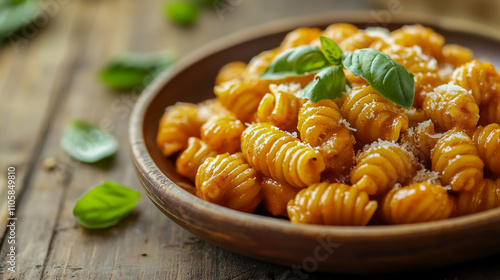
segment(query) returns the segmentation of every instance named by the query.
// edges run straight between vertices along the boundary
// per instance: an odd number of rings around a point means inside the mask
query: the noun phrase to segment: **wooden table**
[[[144,195],[131,216],[117,226],[106,230],[86,230],[79,226],[71,214],[76,200],[88,189],[104,180],[110,180],[141,190],[131,162],[128,144],[128,118],[138,94],[112,92],[100,85],[96,77],[98,70],[109,58],[127,52],[147,52],[173,48],[181,57],[202,45],[224,35],[277,19],[329,10],[370,9],[376,2],[318,0],[312,1],[288,0],[233,0],[223,11],[208,7],[202,12],[199,22],[192,28],[178,27],[165,20],[160,13],[161,1],[149,0],[48,0],[52,5],[49,23],[26,33],[25,39],[15,44],[7,44],[0,48],[0,169],[0,232],[3,237],[0,258],[0,276],[5,279],[187,279],[284,279],[291,275],[291,269],[250,259],[219,248],[187,232],[166,218]],[[61,150],[59,142],[66,122],[71,119],[81,119],[107,126],[119,140],[121,147],[111,162],[101,166],[80,163],[72,159]],[[500,255],[430,272],[434,279],[500,279]],[[16,273],[7,272],[6,258],[9,248],[6,229],[7,217],[7,169],[10,165],[16,169]],[[350,279],[354,277],[314,274],[303,276],[312,279],[329,278]],[[55,170],[47,170],[43,165],[46,158],[54,158],[58,161]]]

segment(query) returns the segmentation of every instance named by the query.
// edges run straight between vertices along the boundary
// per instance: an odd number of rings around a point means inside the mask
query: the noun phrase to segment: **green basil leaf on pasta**
[[[377,91],[387,99],[405,108],[410,108],[413,103],[415,90],[414,75],[403,66],[393,60],[385,54],[373,49],[360,49],[350,53],[344,53],[343,58],[343,65],[357,77],[361,76],[364,79],[371,85],[373,89]]]
[[[316,74],[314,78],[303,90],[303,96],[308,99],[315,103],[319,102],[320,100],[327,99],[333,99],[342,97],[342,93],[345,91],[346,85],[346,79],[343,70],[342,66],[338,65],[337,66],[329,67],[322,70]]]
[[[172,52],[166,51],[165,52],[146,54],[128,54],[113,59],[104,66],[100,72],[100,79],[105,85],[115,90],[124,91],[144,88],[158,76],[162,72],[170,67],[175,60]]]
[[[165,4],[164,11],[165,15],[169,18],[174,22],[180,25],[184,25],[186,26],[191,25],[197,20],[198,16],[199,10],[198,6],[193,3],[186,1],[178,1],[173,3],[167,2]]]
[[[320,49],[315,46],[301,46],[286,51],[278,55],[270,64],[266,70],[262,73],[260,77],[266,79],[280,79],[290,77],[297,77],[309,73],[313,73],[325,67],[329,66],[329,62]]]
[[[80,161],[88,163],[93,163],[103,159],[112,155],[118,150],[118,143],[112,135],[102,130],[98,127],[92,124],[82,121],[72,121],[67,125],[61,140],[61,146],[70,156]]]
[[[42,10],[39,1],[35,0],[0,0],[0,42],[4,41],[7,38],[14,32],[25,26],[29,24],[40,14]]]
[[[329,38],[322,36],[320,36],[320,40],[323,53],[328,60],[332,65],[337,65],[341,64],[342,60],[342,55],[343,53],[341,49],[336,43],[335,41]]]
[[[109,181],[106,181],[99,185],[93,188],[83,195],[76,203],[73,210],[73,214],[77,221],[84,227],[90,229],[101,229],[110,227],[117,224],[131,213],[140,197],[140,193],[132,189]]]

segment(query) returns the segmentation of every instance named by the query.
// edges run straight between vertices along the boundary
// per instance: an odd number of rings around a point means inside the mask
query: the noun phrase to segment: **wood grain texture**
[[[0,235],[5,235],[6,214],[6,170],[9,165],[17,167],[18,217],[17,240],[17,273],[6,272],[5,257],[9,247],[3,238],[0,253],[0,279],[329,279],[333,276],[319,273],[307,274],[289,268],[258,261],[226,251],[189,233],[168,219],[143,195],[132,215],[117,226],[107,230],[85,230],[78,225],[71,214],[75,202],[85,191],[104,180],[112,180],[140,191],[140,186],[134,173],[128,146],[128,118],[137,94],[109,92],[98,83],[96,74],[100,66],[109,58],[126,52],[146,52],[172,48],[182,56],[215,39],[240,30],[282,18],[331,10],[371,8],[365,1],[340,1],[318,0],[304,2],[299,0],[252,0],[232,1],[235,5],[217,13],[214,7],[205,7],[195,28],[178,27],[165,20],[160,13],[161,0],[67,0],[48,24],[16,51],[9,43],[0,48],[0,222]],[[67,156],[60,148],[59,141],[66,122],[73,117],[107,125],[109,129],[119,140],[121,148],[112,159],[99,166],[78,163]],[[500,277],[499,256],[434,271],[429,279],[495,279]],[[49,157],[56,157],[58,165],[55,171],[43,169],[43,161]],[[335,276],[335,279],[355,279],[348,276]]]

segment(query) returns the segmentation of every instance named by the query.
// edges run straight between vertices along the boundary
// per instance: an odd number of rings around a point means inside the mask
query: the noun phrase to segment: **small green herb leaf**
[[[112,135],[102,130],[98,127],[92,124],[82,121],[72,121],[67,125],[61,140],[61,146],[67,153],[77,160],[88,163],[93,163],[112,155],[118,150],[118,143]]]
[[[322,36],[320,36],[320,40],[322,48],[322,50],[325,56],[329,61],[332,65],[337,65],[341,64],[342,59],[342,55],[343,53],[341,49],[336,43],[336,42],[329,38]]]
[[[289,50],[282,53],[277,56],[263,73],[260,77],[266,79],[278,79],[292,77],[302,76],[307,73],[313,73],[329,65],[329,62],[322,52],[315,46],[301,46]]]
[[[342,93],[345,91],[346,83],[346,79],[343,70],[342,66],[336,64],[336,66],[325,68],[315,75],[313,81],[308,84],[303,90],[303,96],[308,99],[315,103],[316,103],[323,99],[333,99],[342,97]]]
[[[414,75],[401,65],[393,60],[385,54],[373,49],[360,49],[350,53],[344,53],[343,58],[343,63],[345,67],[353,73],[356,77],[360,76],[370,84],[374,90],[378,91],[382,95],[389,100],[405,108],[410,108],[413,103],[415,90]]]
[[[83,195],[76,203],[73,210],[73,215],[83,227],[91,229],[101,229],[110,227],[116,225],[127,216],[128,216],[135,206],[140,196],[140,193],[124,186],[112,182],[106,181],[100,185],[93,188]]]
[[[0,0],[0,42],[4,41],[7,37],[17,30],[33,21],[41,12],[41,7],[37,0]]]
[[[188,25],[192,25],[196,20],[198,16],[199,8],[194,4],[190,2],[184,1],[169,3],[165,3],[164,10],[165,15],[173,21],[178,24],[187,26]]]
[[[116,90],[123,91],[144,88],[163,71],[169,68],[175,60],[172,52],[166,51],[165,52],[146,54],[129,54],[118,57],[112,60],[103,67],[100,72],[100,78],[103,83],[109,87]]]

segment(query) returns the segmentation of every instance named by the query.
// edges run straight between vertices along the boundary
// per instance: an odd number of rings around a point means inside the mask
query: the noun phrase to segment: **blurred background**
[[[168,59],[155,67],[165,69],[174,61],[219,38],[255,26],[282,19],[328,12],[365,11],[376,21],[389,21],[393,18],[403,18],[407,14],[416,14],[440,21],[451,17],[479,30],[499,31],[500,26],[500,0],[461,0],[447,1],[425,0],[266,0],[229,0],[221,1],[199,0],[185,1],[139,0],[0,0],[0,74],[0,170],[0,234],[4,237],[7,212],[5,171],[10,165],[16,168],[18,239],[21,245],[17,248],[18,272],[6,272],[5,257],[8,247],[3,237],[0,258],[0,277],[19,279],[57,278],[122,279],[210,278],[219,279],[285,279],[290,269],[246,258],[217,247],[185,231],[169,220],[143,195],[131,217],[116,227],[101,231],[83,230],[73,219],[72,210],[76,200],[89,188],[104,180],[116,181],[138,190],[140,186],[135,176],[128,148],[128,118],[142,86],[128,83],[132,78],[115,77],[121,68],[137,61],[159,62],[154,55],[148,60],[125,57],[131,53],[154,54],[168,50]],[[66,122],[71,119],[82,119],[100,126],[118,138],[120,147],[112,162],[103,167],[80,163],[69,157],[61,148],[59,144]],[[433,273],[436,279],[473,279],[479,269],[491,277],[500,275],[492,258]],[[325,277],[319,274],[305,275],[310,279]]]

